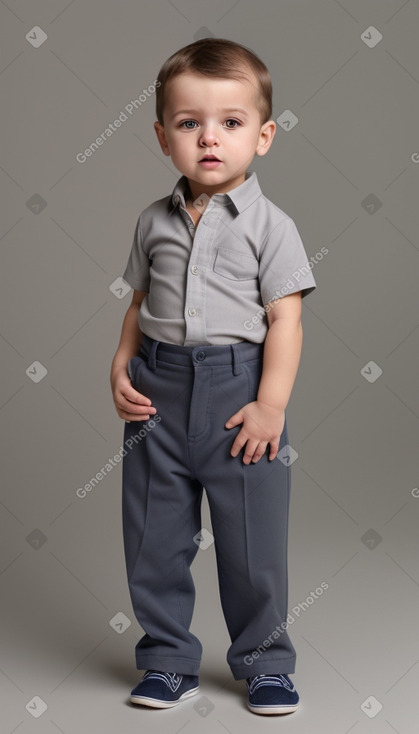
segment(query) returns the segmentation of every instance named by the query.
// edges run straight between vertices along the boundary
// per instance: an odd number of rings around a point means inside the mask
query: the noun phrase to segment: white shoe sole
[[[255,706],[248,703],[248,708],[253,712],[259,714],[285,714],[293,712],[297,710],[300,704],[298,703],[294,705],[282,706]]]
[[[159,708],[168,708],[176,706],[184,700],[188,698],[197,694],[199,690],[199,686],[187,691],[181,695],[179,699],[175,701],[167,701],[145,696],[138,696],[134,695],[130,696],[130,702],[137,704],[141,704],[152,707]]]

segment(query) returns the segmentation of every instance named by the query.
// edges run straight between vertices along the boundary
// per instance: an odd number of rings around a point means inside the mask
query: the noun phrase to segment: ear
[[[272,143],[274,136],[276,132],[276,124],[272,119],[262,125],[260,129],[259,138],[255,153],[259,156],[263,156],[267,153]]]
[[[159,122],[157,120],[154,124],[154,128],[160,145],[163,152],[166,156],[170,156],[169,146],[168,146],[163,125]]]

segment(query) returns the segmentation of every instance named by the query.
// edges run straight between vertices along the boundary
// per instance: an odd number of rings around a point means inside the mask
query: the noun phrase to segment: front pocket
[[[133,371],[131,363],[133,358],[131,358],[128,363],[127,365],[127,369],[129,376],[132,382],[133,378]]]
[[[247,376],[248,384],[248,402],[256,401],[263,370],[263,358],[242,362],[242,367]]]
[[[222,276],[232,280],[249,280],[258,278],[259,268],[259,264],[257,259],[249,255],[244,254],[241,252],[220,247],[217,252],[213,267],[214,272]]]
[[[138,386],[140,372],[142,367],[145,363],[143,358],[137,355],[130,359],[127,366],[127,370],[131,380],[132,385],[138,390],[137,384]]]

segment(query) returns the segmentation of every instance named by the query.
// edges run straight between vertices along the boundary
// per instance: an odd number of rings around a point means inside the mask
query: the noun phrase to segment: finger
[[[146,396],[133,388],[128,388],[126,392],[120,394],[127,401],[137,404],[141,404],[151,406],[151,399]]]
[[[154,415],[156,411],[156,408],[149,406],[137,404],[129,403],[129,402],[120,407],[120,417],[127,421],[138,420],[144,420],[150,417],[150,414]]]
[[[261,441],[258,446],[258,447],[253,456],[252,461],[256,464],[265,453],[268,442],[266,441]]]
[[[233,457],[237,456],[246,442],[247,438],[245,434],[244,434],[242,430],[240,430],[235,439],[233,443],[231,448],[231,452],[230,452]]]
[[[277,443],[270,443],[270,447],[269,458],[270,461],[276,458],[277,455],[279,450],[279,442]]]
[[[242,411],[240,410],[234,414],[226,421],[225,426],[227,428],[231,428],[243,422]]]
[[[138,406],[148,410],[148,412],[156,413],[157,409],[152,406],[152,401],[146,396],[142,394],[135,390],[133,396],[131,393],[127,396],[122,395],[122,399],[123,397],[121,408],[127,412],[130,412],[134,407]]]
[[[129,413],[124,412],[121,416],[122,419],[127,423],[131,423],[131,422],[148,420],[150,418],[150,414],[146,413],[141,415]]]
[[[259,441],[252,439],[254,440],[248,439],[245,451],[243,458],[243,462],[248,465],[252,460],[255,453],[259,445]]]

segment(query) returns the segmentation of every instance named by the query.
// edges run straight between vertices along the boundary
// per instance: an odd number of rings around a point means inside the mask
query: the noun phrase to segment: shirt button
[[[195,316],[196,314],[196,309],[191,307],[188,310],[188,314],[191,316]]]
[[[194,265],[191,268],[191,272],[196,275],[197,274],[199,273],[199,269],[198,266]]]

